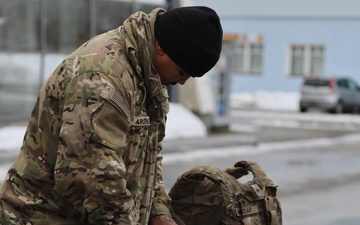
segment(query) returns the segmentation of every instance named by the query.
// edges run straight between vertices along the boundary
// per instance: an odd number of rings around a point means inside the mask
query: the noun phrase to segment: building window
[[[249,72],[252,73],[261,73],[262,71],[262,62],[263,48],[262,44],[255,43],[251,43],[253,44],[250,44],[250,68]]]
[[[289,59],[290,64],[288,73],[292,76],[302,76],[306,77],[315,76],[322,76],[324,72],[324,47],[321,45],[290,45],[289,50]]]
[[[225,35],[225,41],[223,47],[224,51],[231,56],[231,68],[233,73],[248,74],[261,74],[263,71],[263,41],[264,39],[262,35],[241,35],[235,34],[237,35],[232,35],[228,37]]]
[[[234,43],[234,52],[232,60],[232,71],[235,72],[242,72],[244,71],[245,47],[244,43]]]

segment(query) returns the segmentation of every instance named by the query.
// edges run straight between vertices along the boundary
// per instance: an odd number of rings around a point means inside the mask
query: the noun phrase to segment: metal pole
[[[136,2],[135,0],[131,0],[131,10],[130,14],[134,13],[134,11],[135,13],[137,9]]]
[[[44,80],[45,64],[45,60],[47,49],[47,11],[46,13],[47,7],[46,0],[40,0],[40,48],[41,52],[40,59],[40,71],[39,84],[38,89],[40,90],[43,84]]]
[[[177,85],[173,86],[174,85],[167,85],[168,92],[169,96],[169,101],[172,102],[179,102],[179,89]],[[166,0],[166,9],[169,10],[173,8],[174,6],[174,0]]]
[[[95,1],[97,0],[89,0],[89,32],[90,38],[94,37],[96,34],[96,12]]]

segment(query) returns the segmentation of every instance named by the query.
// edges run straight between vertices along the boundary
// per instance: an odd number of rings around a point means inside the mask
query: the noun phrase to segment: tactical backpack
[[[232,167],[222,170],[218,168],[210,166],[198,166],[191,169],[186,172],[179,177],[171,189],[169,195],[172,199],[172,211],[174,219],[178,224],[195,225],[282,225],[282,212],[279,200],[276,195],[277,188],[261,167],[256,162],[248,161],[239,161]],[[248,170],[253,173],[253,179],[243,184],[236,180],[248,174]]]

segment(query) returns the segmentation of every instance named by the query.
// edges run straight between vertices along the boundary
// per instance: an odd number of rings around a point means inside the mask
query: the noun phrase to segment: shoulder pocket
[[[102,97],[106,100],[112,105],[116,108],[124,113],[128,120],[131,120],[131,112],[129,106],[124,99],[124,96],[123,96],[117,91],[112,87],[108,86],[104,88],[101,93],[101,97]]]
[[[124,147],[126,144],[126,136],[131,126],[131,114],[130,107],[126,101],[121,93],[117,91],[111,86],[106,86],[102,91],[100,95],[104,99],[102,105],[93,115],[92,119],[93,135],[93,139],[98,142],[107,146],[113,149],[118,149]]]

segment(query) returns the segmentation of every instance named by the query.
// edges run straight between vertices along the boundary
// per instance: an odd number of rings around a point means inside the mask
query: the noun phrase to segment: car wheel
[[[360,110],[359,106],[354,106],[352,112],[354,114],[359,114]]]
[[[303,113],[306,112],[307,112],[308,109],[306,107],[302,106],[300,106],[299,111]]]
[[[340,114],[344,112],[344,106],[342,101],[340,101],[329,111],[332,113],[336,114]]]

